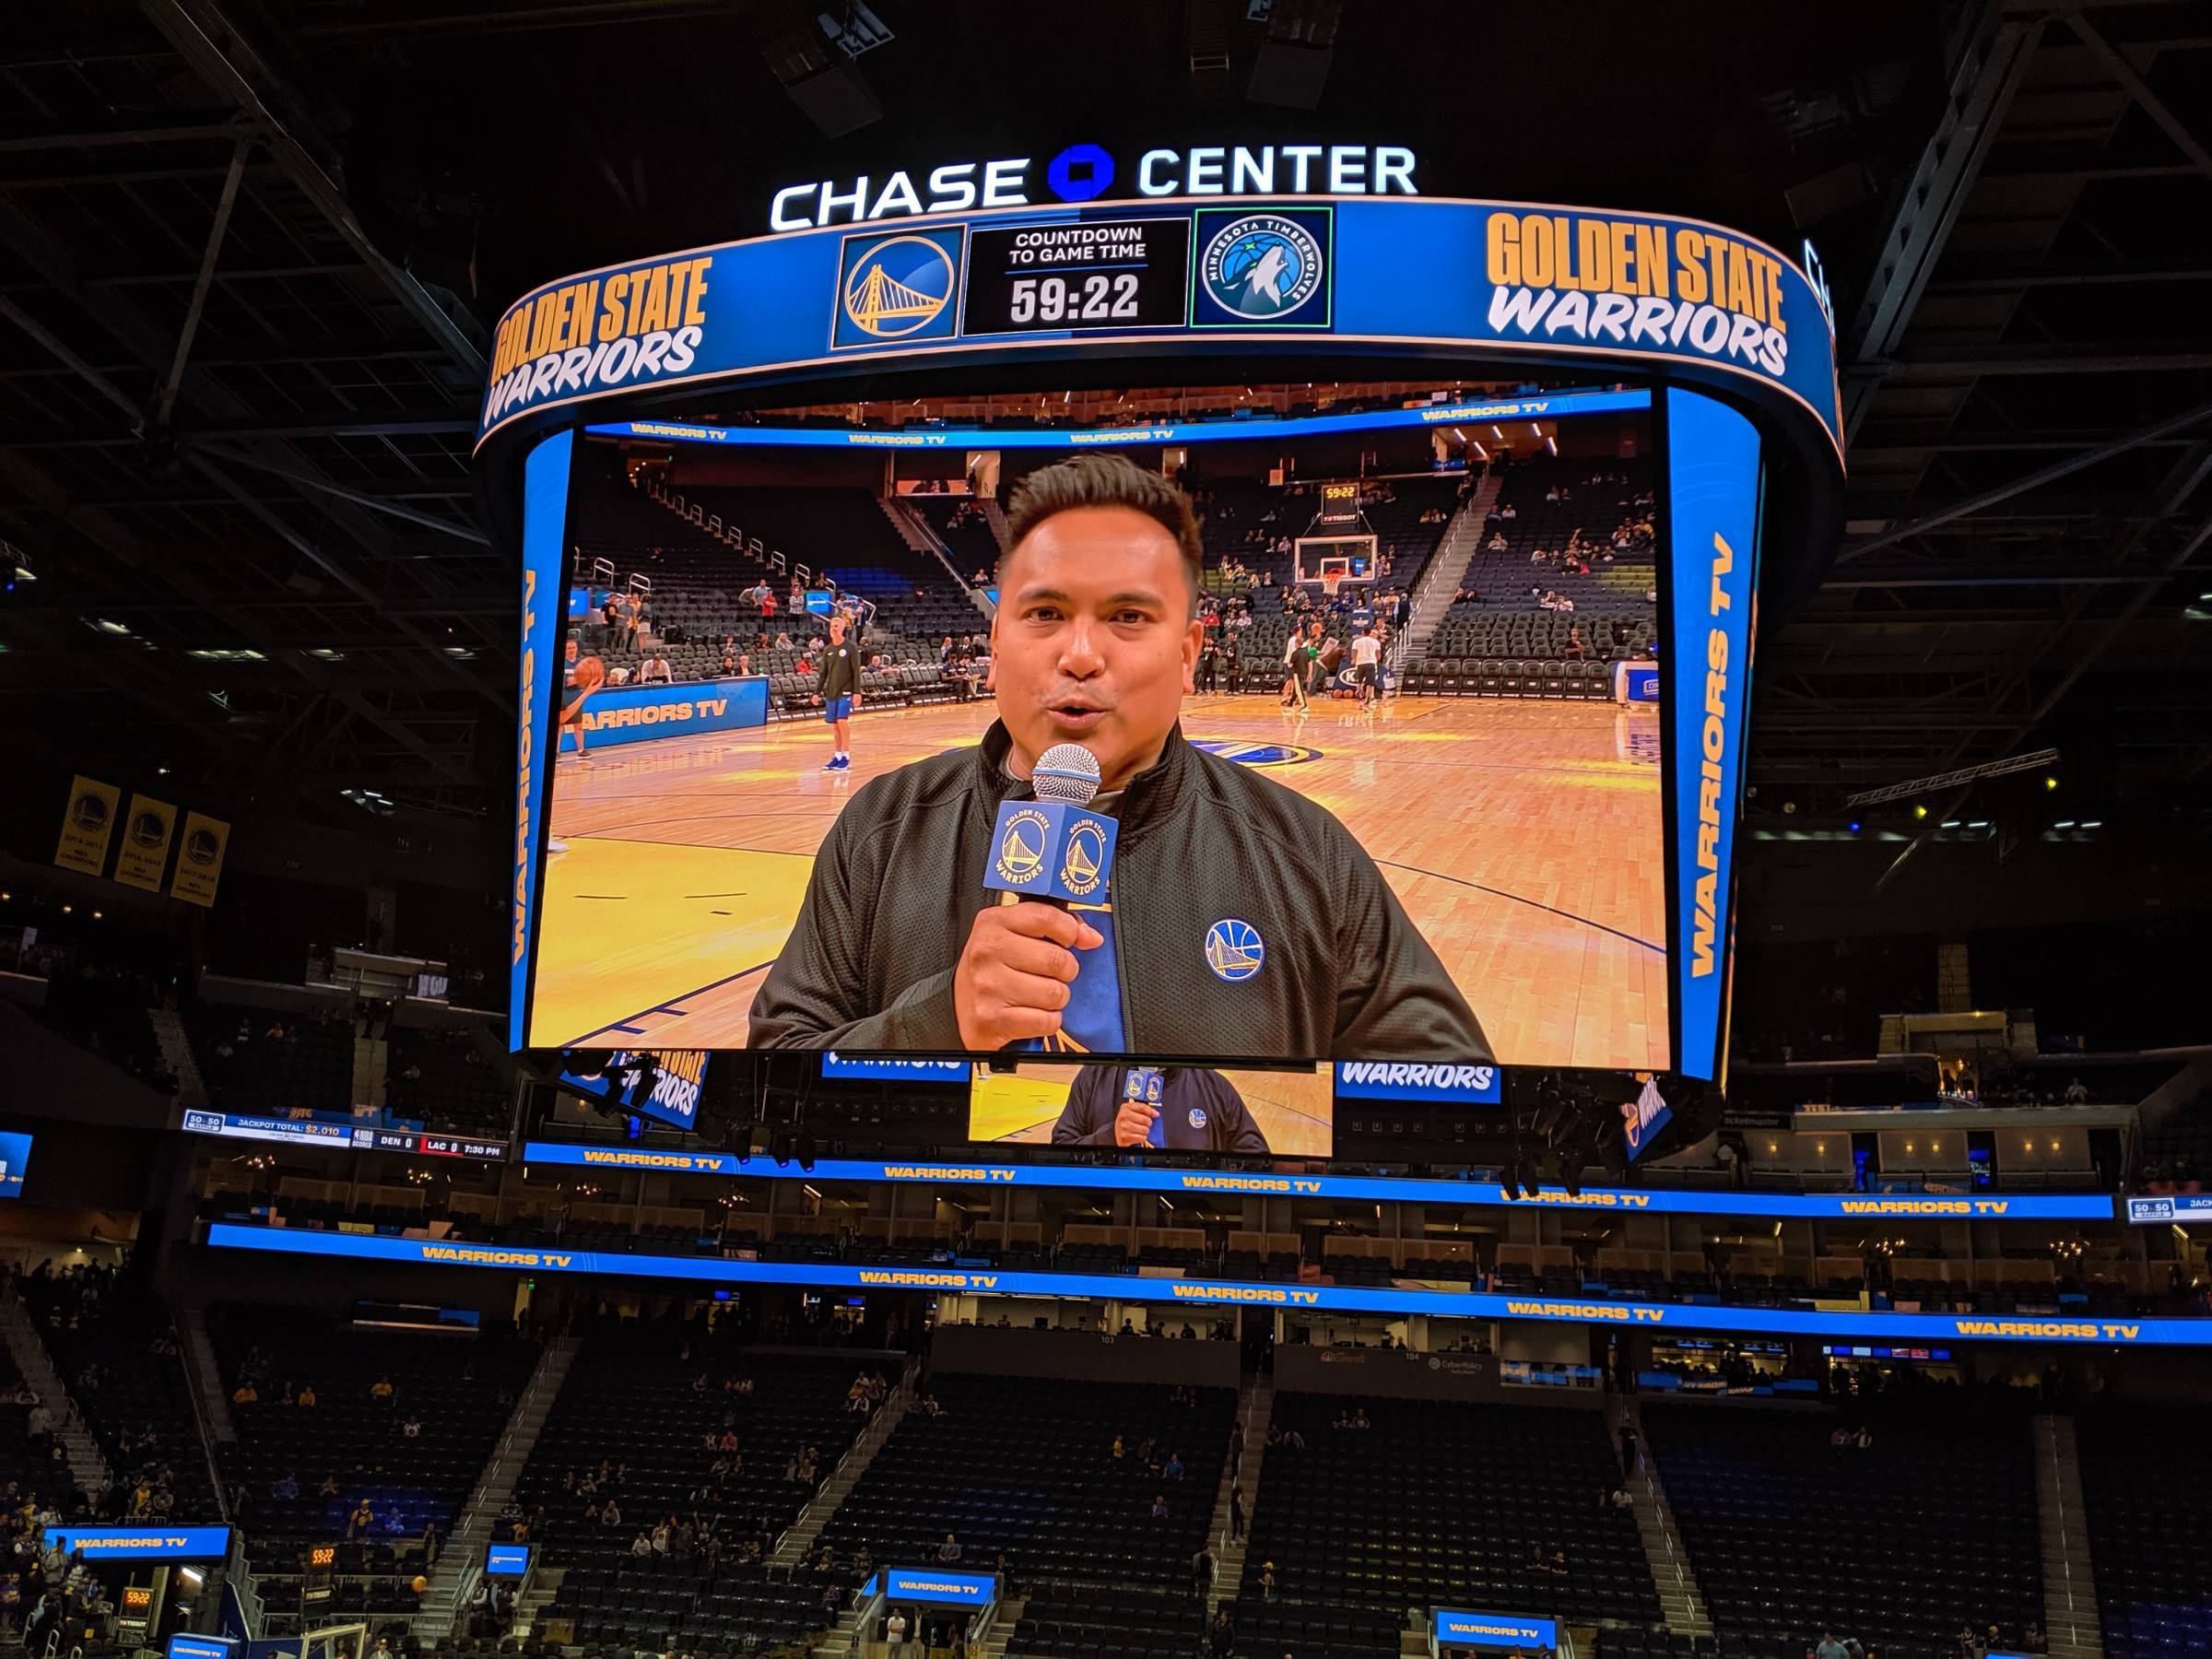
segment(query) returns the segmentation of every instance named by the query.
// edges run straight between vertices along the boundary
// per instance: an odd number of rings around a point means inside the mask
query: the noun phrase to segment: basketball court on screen
[[[1234,1087],[1272,1153],[1278,1156],[1329,1157],[1333,1148],[1333,1077],[1325,1066],[1297,1073],[1221,1068],[1218,1073]],[[971,1087],[969,1137],[971,1141],[1047,1145],[1081,1066],[1025,1065],[1000,1073],[978,1065]]]
[[[1667,1038],[1658,721],[1609,704],[1405,697],[1364,716],[1347,702],[1318,700],[1304,718],[1281,712],[1271,697],[1194,696],[1184,702],[1183,732],[1329,808],[1366,846],[1480,1018],[1501,1062],[1626,1069],[1664,1067]],[[588,767],[563,759],[553,783],[552,834],[570,848],[547,865],[530,1042],[542,1047],[598,1046],[634,1039],[669,1047],[742,1047],[750,1001],[795,920],[816,853],[843,803],[871,777],[981,738],[994,713],[981,701],[862,712],[854,724],[852,772],[823,774],[828,732],[818,721],[594,749]]]

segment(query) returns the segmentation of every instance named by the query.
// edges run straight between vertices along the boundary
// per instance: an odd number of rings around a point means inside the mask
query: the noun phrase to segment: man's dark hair
[[[1025,477],[1013,489],[1007,517],[1007,547],[1010,551],[1044,522],[1061,512],[1091,507],[1124,507],[1142,513],[1159,523],[1175,541],[1181,552],[1191,591],[1190,614],[1194,618],[1203,586],[1203,547],[1198,526],[1186,494],[1170,479],[1144,469],[1121,454],[1084,454],[1040,469]]]

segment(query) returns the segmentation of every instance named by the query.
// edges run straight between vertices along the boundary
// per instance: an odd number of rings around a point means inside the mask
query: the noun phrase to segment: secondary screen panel
[[[1258,1156],[1327,1158],[1332,1154],[1334,1109],[1331,1072],[1325,1066],[1288,1072],[1115,1064],[1065,1065],[1023,1063],[1008,1071],[976,1065],[971,1091],[970,1139],[980,1142]]]
[[[1129,652],[1128,621],[1078,595],[1093,647],[1073,668],[1037,641],[1065,622],[999,568],[993,522],[1027,477],[1085,449],[898,456],[888,512],[884,458],[808,448],[751,448],[743,454],[580,443],[565,541],[560,677],[540,741],[558,759],[550,778],[528,1022],[533,1047],[836,1047],[850,1053],[981,1052],[961,1037],[955,970],[982,912],[997,906],[1009,873],[1036,869],[1082,923],[1075,997],[1052,1053],[1156,1059],[1396,1059],[1660,1070],[1670,1064],[1661,725],[1656,714],[1659,478],[1652,460],[1647,417],[1608,416],[1603,432],[1460,425],[1446,443],[1431,431],[1190,446],[1174,482],[1195,506],[1205,547],[1196,641],[1187,665]],[[1071,819],[1009,823],[1030,799],[1020,747],[994,733],[1038,701],[1102,705],[1116,717],[1167,674],[1165,711],[1184,746],[1099,812],[1112,829],[1087,841]],[[1099,709],[1071,707],[1066,736],[1085,740]],[[1163,455],[1121,446],[1130,463],[1162,476]],[[1408,603],[1433,565],[1441,572],[1417,617]],[[1143,623],[1176,634],[1188,611]],[[969,591],[995,588],[994,619]]]

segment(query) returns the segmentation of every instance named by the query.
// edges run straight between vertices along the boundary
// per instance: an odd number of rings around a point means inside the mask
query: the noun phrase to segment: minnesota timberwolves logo
[[[952,332],[959,254],[958,231],[847,238],[841,265],[839,312],[833,343],[841,347],[950,335]]]
[[[1244,920],[1231,918],[1215,921],[1206,931],[1204,952],[1209,969],[1224,982],[1240,982],[1253,977],[1259,971],[1265,958],[1265,943],[1254,928]]]
[[[1265,213],[1233,218],[1206,241],[1198,265],[1204,294],[1223,315],[1213,320],[1264,324],[1326,323],[1325,305],[1318,316],[1305,314],[1324,288],[1325,258],[1321,241],[1300,215]]]
[[[1045,843],[1051,833],[1050,821],[1042,812],[1031,807],[1014,812],[1006,820],[995,854],[995,869],[1001,879],[1019,885],[1033,880],[1043,866]]]

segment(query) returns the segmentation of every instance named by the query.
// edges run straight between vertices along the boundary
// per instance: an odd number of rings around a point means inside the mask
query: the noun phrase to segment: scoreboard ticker
[[[261,1116],[188,1109],[182,1114],[182,1127],[185,1133],[218,1137],[358,1151],[374,1151],[489,1162],[506,1161],[508,1151],[505,1140],[425,1133],[325,1119]]]

